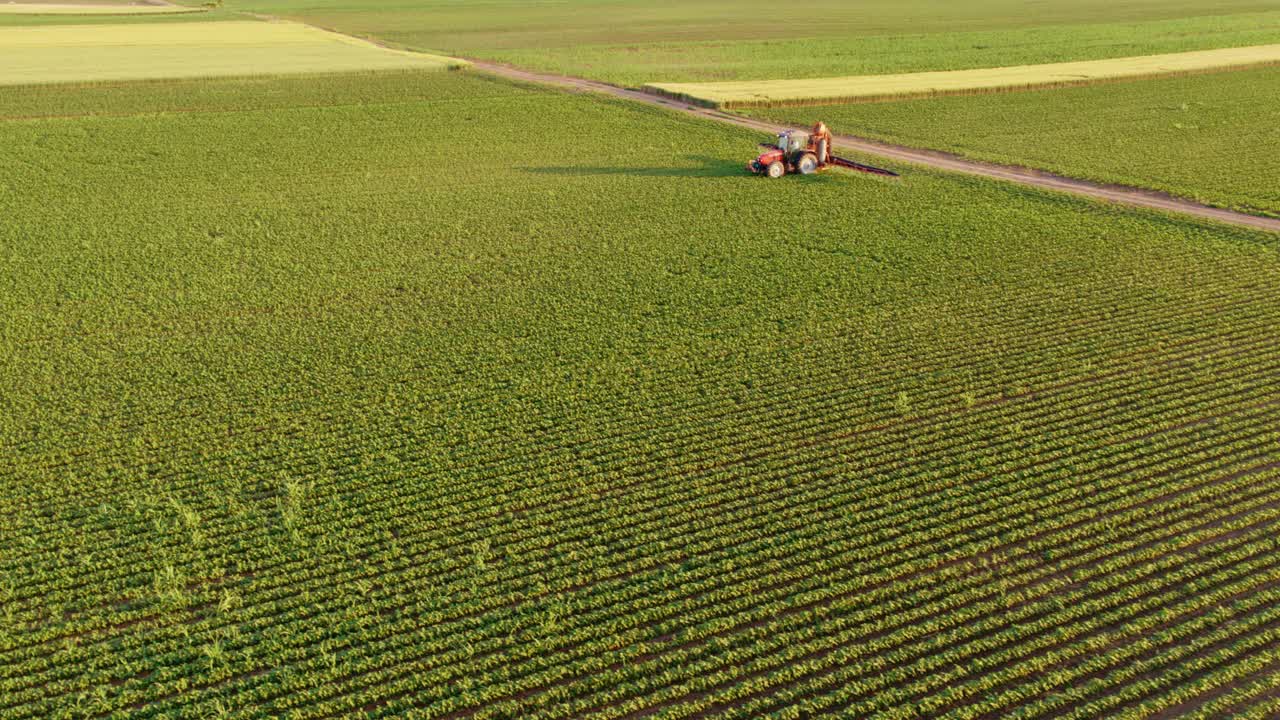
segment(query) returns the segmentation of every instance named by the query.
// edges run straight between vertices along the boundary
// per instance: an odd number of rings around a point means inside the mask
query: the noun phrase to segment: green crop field
[[[912,167],[900,181],[839,173],[767,182],[741,170],[759,136],[625,101],[510,85],[466,71],[0,89],[0,619],[0,717],[939,717],[1275,717],[1280,711],[1280,345],[1280,242],[1274,237]]]
[[[1275,67],[1180,78],[1155,79],[1085,87],[887,102],[752,109],[750,115],[807,125],[821,118],[837,131],[909,145],[950,151],[985,160],[1041,168],[1071,176],[1160,190],[1221,206],[1280,216],[1280,72]]]
[[[795,6],[760,0],[686,0],[656,3],[649,0],[565,0],[558,2],[436,0],[227,0],[227,6],[301,19],[317,25],[427,51],[508,62],[522,67],[638,86],[646,83],[787,79],[964,69],[1097,59],[1280,43],[1280,2],[1272,0],[1078,0],[1035,3],[1033,12],[1025,0],[816,0]]]

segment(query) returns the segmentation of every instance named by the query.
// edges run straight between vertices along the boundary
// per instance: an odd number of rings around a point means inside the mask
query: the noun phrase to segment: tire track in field
[[[1280,233],[1280,220],[1206,205],[1160,192],[1087,181],[1023,167],[1001,165],[973,160],[949,153],[915,148],[846,135],[835,135],[835,147],[946,171],[1006,181],[1025,186],[1062,192],[1104,202],[1190,216],[1251,229]],[[519,82],[553,86],[575,92],[595,92],[660,107],[693,116],[772,134],[792,127],[740,116],[658,95],[581,78],[534,72],[492,62],[467,58],[473,69]]]

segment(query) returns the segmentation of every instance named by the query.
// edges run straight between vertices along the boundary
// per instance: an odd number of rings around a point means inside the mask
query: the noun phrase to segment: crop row
[[[202,530],[203,532],[216,534],[217,530],[216,524],[211,520],[209,521],[205,521]],[[665,448],[662,449],[669,455],[681,452],[684,450],[678,447],[668,450]],[[180,548],[185,542],[180,539],[176,539],[170,542],[175,542],[174,548]],[[207,510],[207,508],[193,507],[191,509],[198,513],[202,510]],[[441,500],[447,501],[456,499],[449,496],[444,496]],[[124,539],[128,541],[135,536],[126,534]],[[1241,329],[1242,334],[1247,333],[1247,325]],[[47,572],[48,568],[48,562],[41,565]],[[572,460],[581,461],[582,457],[572,458]],[[821,410],[823,406],[819,405],[817,409]],[[627,447],[629,445],[623,445],[623,448]],[[856,390],[854,394],[856,396]]]
[[[1048,401],[1052,402],[1053,400],[1053,398],[1048,398]]]

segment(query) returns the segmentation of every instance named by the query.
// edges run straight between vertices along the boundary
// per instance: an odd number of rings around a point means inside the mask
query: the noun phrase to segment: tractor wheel
[[[784,164],[780,161],[774,161],[767,166],[766,173],[769,178],[782,178],[786,173],[786,169]]]
[[[818,169],[818,160],[815,154],[810,153],[806,153],[800,157],[796,165],[800,174],[808,175],[816,173]]]

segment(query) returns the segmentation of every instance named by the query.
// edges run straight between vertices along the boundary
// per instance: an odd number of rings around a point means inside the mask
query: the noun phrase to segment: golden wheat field
[[[16,85],[146,79],[295,74],[396,69],[441,69],[460,66],[463,62],[441,56],[392,50],[358,39],[291,22],[213,21],[176,24],[65,25],[0,28],[0,85]]]
[[[1132,77],[1166,75],[1280,62],[1280,44],[1266,45],[1097,60],[951,71],[784,80],[744,81],[700,83],[651,83],[645,86],[665,93],[716,106],[756,106],[802,102],[871,99],[985,91],[1040,86],[1064,85]]]

